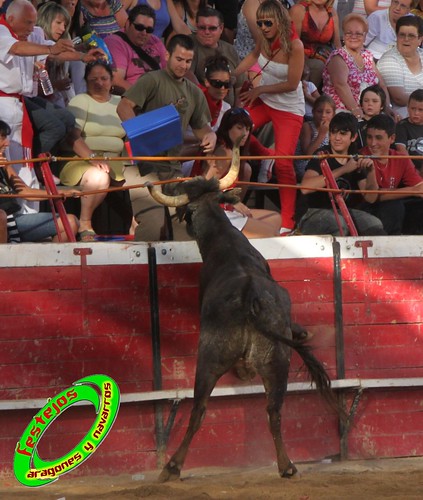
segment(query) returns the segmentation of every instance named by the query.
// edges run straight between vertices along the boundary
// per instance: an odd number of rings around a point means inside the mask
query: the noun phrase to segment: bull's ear
[[[229,190],[227,190],[219,193],[219,203],[224,203],[235,204],[239,202],[240,200],[240,196],[242,189],[240,188],[234,188]]]

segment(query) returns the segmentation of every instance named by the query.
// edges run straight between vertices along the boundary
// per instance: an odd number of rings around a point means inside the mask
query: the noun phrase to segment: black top
[[[412,160],[417,169],[421,169],[423,165],[423,125],[417,125],[410,123],[407,118],[400,121],[396,126],[396,136],[395,143],[405,146],[409,154],[415,156],[422,156],[422,160],[416,159]]]
[[[358,182],[361,180],[366,178],[366,172],[354,171],[355,172],[348,173],[336,179],[337,184],[340,189],[358,190]],[[309,208],[332,208],[329,193],[317,191],[306,195],[307,204]],[[344,197],[347,206],[351,208],[355,206],[362,201],[362,194],[346,194]],[[322,171],[320,165],[320,160],[316,159],[311,159],[307,165],[306,171],[309,170],[313,170],[322,176]],[[327,161],[329,166],[332,171],[342,166],[335,158],[328,158]],[[329,150],[327,148],[321,148],[315,152],[322,152],[334,154]]]

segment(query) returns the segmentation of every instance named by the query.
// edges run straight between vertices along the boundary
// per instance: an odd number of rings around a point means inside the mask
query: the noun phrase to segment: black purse
[[[0,196],[0,209],[6,212],[7,215],[13,214],[19,211],[21,207],[16,198],[8,198]],[[5,195],[16,194],[10,186],[9,184],[7,175],[3,168],[0,165],[0,195]]]

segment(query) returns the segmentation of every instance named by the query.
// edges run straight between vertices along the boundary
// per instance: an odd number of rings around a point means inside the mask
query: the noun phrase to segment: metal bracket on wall
[[[367,259],[368,257],[368,248],[372,247],[373,245],[373,241],[371,240],[360,240],[362,241],[357,241],[355,242],[355,246],[362,249],[363,259]]]
[[[82,306],[82,315],[83,329],[85,333],[88,333],[88,279],[86,271],[87,263],[87,256],[92,254],[93,252],[92,248],[73,248],[73,254],[79,256],[81,261],[80,267],[81,271],[81,284]]]

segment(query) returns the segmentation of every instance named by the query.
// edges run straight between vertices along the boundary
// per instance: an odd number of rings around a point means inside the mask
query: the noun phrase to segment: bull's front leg
[[[207,404],[210,395],[219,377],[214,376],[210,374],[201,373],[197,366],[196,381],[194,391],[194,405],[190,417],[188,428],[181,444],[177,450],[163,469],[158,479],[160,483],[171,480],[175,480],[179,478],[191,442],[195,434],[199,429],[206,412]]]
[[[175,480],[179,478],[191,442],[195,434],[200,427],[206,411],[206,402],[203,401],[195,403],[191,413],[190,419],[187,431],[181,444],[177,450],[163,469],[158,479],[159,482],[163,482]]]

